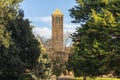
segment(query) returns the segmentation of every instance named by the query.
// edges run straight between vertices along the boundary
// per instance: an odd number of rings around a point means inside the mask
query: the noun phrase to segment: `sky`
[[[51,15],[56,9],[60,9],[60,10],[64,15],[64,25],[63,23],[64,27],[63,25],[64,29],[64,33],[68,32],[72,33],[76,30],[74,29],[80,25],[76,24],[71,23],[71,22],[73,19],[68,15],[70,15],[69,8],[70,10],[73,6],[77,5],[75,1],[77,0],[24,0],[20,5],[20,6],[24,11],[25,18],[28,18],[31,22],[32,25],[36,26],[33,30],[34,34],[40,35],[41,37],[50,38],[51,38],[51,33],[52,35],[51,30],[52,26],[51,21],[52,23]]]

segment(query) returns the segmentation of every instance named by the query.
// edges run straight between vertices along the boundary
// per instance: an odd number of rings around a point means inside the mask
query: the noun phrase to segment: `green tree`
[[[52,50],[49,55],[50,60],[51,58],[52,70],[53,74],[56,75],[56,79],[58,79],[58,78],[61,74],[65,72],[66,68],[65,62],[66,64],[67,60],[67,54],[64,52],[60,51],[56,51],[52,49]],[[51,54],[52,54],[52,55],[51,56]]]
[[[28,19],[24,19],[26,20],[22,19],[24,18],[24,15],[23,10],[19,10],[18,15],[17,15],[15,20],[13,24],[13,28],[12,26],[11,31],[13,31],[12,33],[12,37],[16,45],[19,49],[19,55],[21,59],[21,60],[25,65],[26,68],[31,69],[33,68],[36,63],[37,60],[40,54],[40,50],[39,46],[40,44],[32,33],[32,27],[30,27],[30,23]]]
[[[119,39],[120,29],[119,31],[120,26],[119,21],[119,13],[118,9],[120,1],[118,0],[93,0],[95,1],[87,0],[76,0],[79,5],[77,6],[76,6],[70,10],[71,14],[72,17],[76,19],[72,22],[78,23],[82,23],[82,26],[77,28],[76,32],[72,35],[73,40],[74,44],[74,53],[70,55],[69,59],[68,64],[69,69],[73,69],[75,73],[76,76],[84,76],[84,80],[86,76],[96,76],[104,74],[110,73],[110,71],[114,71],[114,74],[118,76],[119,72],[119,67],[118,69],[119,64],[117,60],[119,60],[119,47],[120,49]],[[84,21],[84,25],[83,23]]]
[[[67,52],[57,51],[51,48],[52,44],[51,39],[47,39],[47,40],[39,35],[35,33],[34,33],[36,37],[40,40],[39,42],[44,45],[40,45],[44,47],[42,48],[41,49],[46,51],[47,49],[47,52],[48,57],[50,60],[52,72],[51,74],[57,75],[56,76],[57,79],[62,73],[65,73],[66,67],[66,65],[65,65],[68,59],[68,53]],[[70,35],[66,35],[65,38],[67,40],[69,36]],[[46,52],[42,52],[41,54],[46,53]],[[42,58],[41,56],[40,61]],[[44,62],[44,59],[43,60]]]
[[[41,55],[40,55],[36,65],[32,71],[32,72],[31,76],[36,80],[42,80],[40,79],[44,80],[42,79],[46,80],[50,79],[50,78],[52,74],[51,66],[50,59],[48,59],[48,57],[46,53],[41,53]]]
[[[52,74],[51,63],[51,61],[48,57],[48,53],[47,55],[46,49],[42,43],[41,39],[37,38],[39,42],[41,45],[40,44],[41,53],[37,61],[37,63],[34,68],[33,67],[32,74],[33,78],[35,78],[35,80],[39,80],[43,79],[46,80],[50,79],[50,78]]]
[[[18,79],[22,80],[24,79],[20,78],[24,73],[26,68],[27,69],[32,69],[36,64],[40,54],[40,50],[39,43],[32,33],[32,29],[29,24],[30,24],[29,20],[27,19],[23,19],[24,15],[23,11],[19,9],[19,3],[23,1],[21,0],[1,0],[0,3],[0,37],[0,71],[0,76],[1,80],[18,80]]]
[[[76,3],[79,5],[72,7],[74,8],[70,9],[70,16],[75,19],[71,22],[78,23],[83,23],[90,19],[90,15],[92,11],[90,10],[93,9],[98,13],[102,11],[100,10],[103,9],[103,8],[108,10],[109,11],[114,15],[115,19],[119,20],[120,19],[119,16],[120,10],[119,6],[120,2],[119,0],[76,0]]]
[[[1,10],[0,15],[0,65],[1,63],[0,68],[0,77],[2,80],[10,78],[9,80],[16,80],[20,75],[21,77],[21,73],[23,73],[23,65],[21,61],[19,56],[18,55],[18,51],[17,47],[16,47],[14,42],[11,36],[12,31],[10,31],[9,26],[10,26],[10,22],[14,21],[15,17],[15,16],[17,13],[17,7],[19,2],[21,2],[21,0],[15,0],[17,1],[11,0],[1,0],[0,3],[0,12]]]

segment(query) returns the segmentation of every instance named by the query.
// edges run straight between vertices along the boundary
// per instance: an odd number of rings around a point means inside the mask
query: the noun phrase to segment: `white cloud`
[[[65,23],[64,26],[64,33],[68,32],[72,33],[75,32],[76,28],[80,26],[79,24],[73,24],[69,23],[71,24]]]
[[[72,33],[75,32],[75,29],[64,29],[64,33],[68,32]]]
[[[47,16],[43,17],[30,17],[28,18],[32,21],[39,22],[49,23],[50,25],[51,21],[52,21],[51,16]]]
[[[36,35],[40,35],[42,37],[47,38],[51,38],[52,34],[52,30],[47,27],[36,27],[34,28],[33,29],[33,33]],[[68,32],[72,33],[75,32],[76,27],[78,27],[78,25],[70,24],[65,24],[64,27],[64,33]]]
[[[45,17],[39,17],[38,19],[43,22],[50,23],[51,23],[52,19],[51,20],[51,16],[47,16]]]
[[[51,38],[52,30],[49,28],[48,27],[53,27],[51,26],[50,26],[52,21],[51,16],[46,16],[44,17],[32,17],[28,18],[32,21],[37,22],[45,23],[44,26],[48,26],[46,27],[36,27],[33,29],[33,33],[36,35],[40,35],[42,37],[47,38]],[[81,24],[76,24],[64,22],[63,26],[64,30],[64,33],[68,32],[72,33],[75,32],[76,27],[79,27],[80,25]]]
[[[64,26],[64,28],[72,28],[73,29],[80,26],[81,25],[77,24],[65,23]]]
[[[34,28],[33,29],[33,33],[36,35],[40,35],[42,37],[47,38],[51,38],[51,30],[49,28],[45,27],[36,27]]]

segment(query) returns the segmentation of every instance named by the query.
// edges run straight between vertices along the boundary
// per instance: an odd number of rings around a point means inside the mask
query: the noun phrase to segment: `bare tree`
[[[70,36],[71,36],[71,33],[70,32],[66,32],[65,34],[64,32],[64,47],[71,46],[72,44],[72,40]]]

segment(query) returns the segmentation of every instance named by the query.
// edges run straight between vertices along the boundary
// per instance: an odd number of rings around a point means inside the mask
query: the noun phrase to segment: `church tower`
[[[57,9],[53,12],[52,17],[52,46],[53,50],[58,51],[62,51],[63,49],[63,16],[62,12],[58,9]]]

